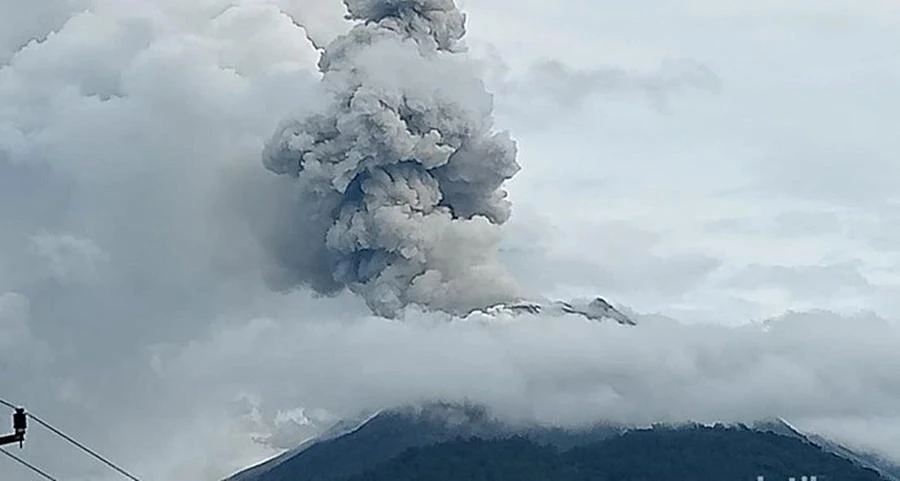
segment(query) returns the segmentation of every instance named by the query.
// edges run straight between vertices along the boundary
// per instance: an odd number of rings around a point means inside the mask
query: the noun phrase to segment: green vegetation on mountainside
[[[740,428],[694,426],[686,428],[660,428],[632,431],[611,439],[563,451],[520,437],[500,440],[460,439],[435,445],[410,449],[396,457],[347,481],[668,481],[754,481],[759,474],[772,481],[783,481],[790,476],[817,475],[820,481],[884,481],[876,472],[856,466],[852,462],[823,450],[800,439]]]

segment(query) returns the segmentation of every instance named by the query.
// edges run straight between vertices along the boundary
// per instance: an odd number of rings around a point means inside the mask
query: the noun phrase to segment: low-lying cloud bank
[[[642,423],[658,420],[743,420],[778,415],[899,459],[900,393],[896,328],[874,317],[843,318],[824,312],[789,316],[765,326],[685,325],[639,315],[635,329],[570,319],[523,318],[511,323],[450,322],[446,315],[410,312],[404,324],[375,319],[361,300],[349,295],[321,300],[304,291],[274,294],[264,280],[285,272],[259,244],[294,239],[295,186],[263,169],[261,151],[281,120],[321,108],[314,42],[324,45],[346,28],[339,2],[119,0],[25,2],[0,0],[0,395],[25,405],[148,479],[217,479],[267,454],[316,434],[339,418],[379,408],[441,397],[484,403],[511,421],[571,425],[603,419]],[[64,479],[103,479],[104,470],[37,430],[29,439],[27,457]],[[584,243],[574,243],[569,256],[622,254],[586,235]],[[585,268],[569,265],[535,266],[549,282],[564,281]],[[3,464],[4,480],[29,480],[31,474]],[[503,261],[522,262],[533,254],[512,252]],[[647,273],[645,263],[631,262],[628,271]]]
[[[212,334],[207,340],[185,348],[159,364],[165,378],[217,379],[216,371],[225,369],[248,389],[263,389],[283,379],[283,396],[308,409],[326,409],[341,417],[418,400],[464,398],[496,408],[498,416],[571,426],[600,419],[639,424],[667,420],[750,420],[781,416],[791,419],[864,416],[879,417],[900,415],[900,378],[895,369],[900,357],[895,347],[900,340],[900,331],[876,317],[843,318],[826,312],[787,315],[771,322],[734,328],[709,325],[686,325],[639,316],[639,327],[591,323],[575,316],[558,318],[525,315],[511,323],[451,322],[427,316],[402,324],[373,319],[349,323],[297,323],[262,320]]]
[[[894,367],[900,363],[900,331],[876,316],[841,317],[827,312],[791,314],[769,322],[736,327],[686,325],[653,316],[638,316],[638,327],[586,322],[581,318],[524,316],[492,322],[453,321],[422,313],[402,323],[370,318],[362,321],[302,323],[267,318],[213,333],[206,339],[157,359],[161,377],[186,387],[202,378],[221,399],[243,391],[238,401],[249,425],[275,448],[287,449],[336,420],[383,408],[435,399],[464,400],[489,406],[496,416],[513,423],[535,423],[571,427],[604,420],[639,425],[662,421],[750,421],[783,417],[804,428],[817,428],[844,441],[900,460],[900,450],[878,439],[900,425],[900,379]],[[862,443],[855,429],[840,430],[841,421],[853,426],[866,421],[879,422],[883,430]]]

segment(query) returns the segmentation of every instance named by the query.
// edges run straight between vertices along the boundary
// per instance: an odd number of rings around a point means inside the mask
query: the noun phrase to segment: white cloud
[[[658,320],[632,330],[558,321],[495,327],[443,323],[443,317],[412,314],[407,325],[371,320],[356,297],[316,298],[307,292],[272,293],[261,279],[279,269],[259,251],[256,236],[283,222],[282,201],[293,196],[290,186],[270,176],[260,164],[261,146],[280,120],[321,100],[312,93],[317,55],[306,34],[322,44],[346,26],[338,1],[0,1],[0,293],[0,394],[20,401],[148,478],[213,479],[273,451],[253,438],[283,447],[335,418],[362,409],[437,395],[467,395],[516,415],[552,422],[578,422],[577,413],[607,412],[622,419],[754,417],[773,413],[900,459],[891,430],[898,423],[897,328],[854,312],[871,308],[890,320],[900,318],[900,251],[891,161],[900,146],[892,129],[900,100],[895,87],[896,1],[623,2],[507,0],[468,1],[472,50],[482,61],[492,50],[511,71],[491,78],[501,127],[512,127],[524,169],[510,186],[514,209],[503,259],[536,294],[603,295],[639,310],[678,317],[687,325]],[[639,97],[570,81],[614,69],[652,79],[665,60],[687,58],[710,69],[723,83],[719,94],[672,95],[666,116]],[[36,433],[28,456],[64,478],[101,472]],[[549,76],[589,93],[576,109],[558,108],[559,90],[526,76],[529,68],[542,62],[565,66],[568,75]],[[766,330],[747,321],[816,306],[840,312],[788,316]],[[233,400],[247,392],[256,396],[255,413],[235,412]],[[29,478],[10,467],[12,481]],[[505,88],[504,78],[529,88]]]
[[[36,337],[31,326],[30,303],[28,298],[16,293],[7,292],[0,294],[0,369],[11,371],[18,369],[30,370],[41,367],[52,359],[52,354],[49,350],[48,346]]]
[[[844,317],[824,312],[790,314],[769,323],[735,327],[651,322],[643,328],[587,323],[579,318],[525,318],[515,324],[447,323],[428,315],[397,323],[371,319],[352,323],[297,323],[290,320],[256,322],[211,333],[208,338],[171,355],[165,363],[166,380],[187,385],[197,379],[208,379],[218,387],[206,396],[225,397],[245,388],[273,404],[325,409],[338,416],[352,416],[361,411],[432,398],[462,398],[489,405],[503,418],[568,426],[602,419],[641,423],[663,420],[753,420],[781,415],[807,426],[839,419],[900,418],[896,400],[900,393],[900,383],[894,374],[900,333],[887,322],[871,315]],[[900,453],[888,445],[878,445],[881,450],[897,457]],[[226,368],[233,378],[220,377]]]
[[[23,343],[29,343],[31,339],[30,328],[28,324],[29,310],[28,300],[23,296],[11,293],[4,293],[0,298],[0,322],[2,326],[2,335],[1,339],[4,347],[3,351],[8,352],[12,351]]]
[[[43,40],[53,31],[63,25],[70,17],[74,13],[85,7],[89,2],[76,0],[48,0],[24,3],[13,0],[5,0],[0,3],[0,65],[4,64],[20,49],[31,42]]]
[[[100,281],[107,263],[109,262],[108,256],[95,244],[91,240],[69,235],[55,236],[44,234],[40,234],[31,238],[31,246],[33,254],[39,264],[38,270],[43,272],[46,276],[60,282],[84,282],[88,283]]]

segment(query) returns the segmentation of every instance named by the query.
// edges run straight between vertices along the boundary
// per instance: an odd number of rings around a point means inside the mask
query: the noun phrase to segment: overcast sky
[[[469,57],[495,95],[497,125],[517,139],[522,170],[508,186],[514,209],[501,246],[501,260],[531,296],[555,298],[601,295],[646,317],[632,330],[560,320],[528,320],[512,325],[447,324],[445,316],[411,312],[403,323],[372,319],[362,301],[348,294],[325,300],[303,290],[274,293],[262,278],[275,267],[258,245],[259,226],[293,222],[279,208],[293,186],[262,168],[261,148],[281,120],[307,112],[318,100],[315,42],[322,45],[348,29],[339,0],[0,0],[0,396],[27,406],[150,479],[215,479],[300,441],[343,415],[431,397],[465,397],[489,404],[508,418],[571,425],[607,416],[623,421],[748,419],[780,415],[842,441],[900,459],[900,333],[900,198],[894,193],[900,138],[893,132],[900,119],[900,4],[891,0],[682,1],[530,0],[459,0],[469,17]],[[36,429],[24,454],[67,480],[105,479],[107,472]],[[3,480],[30,480],[29,474],[0,459]]]

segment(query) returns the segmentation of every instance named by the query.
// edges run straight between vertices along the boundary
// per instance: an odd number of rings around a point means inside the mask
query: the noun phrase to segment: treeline
[[[768,481],[785,481],[789,476],[817,475],[820,481],[884,481],[878,473],[858,467],[849,461],[796,438],[742,428],[693,426],[686,428],[659,428],[631,431],[608,440],[564,451],[520,437],[502,440],[462,439],[431,446],[407,450],[403,454],[360,475],[352,477],[347,481],[681,481],[755,481],[757,475],[764,475]]]

